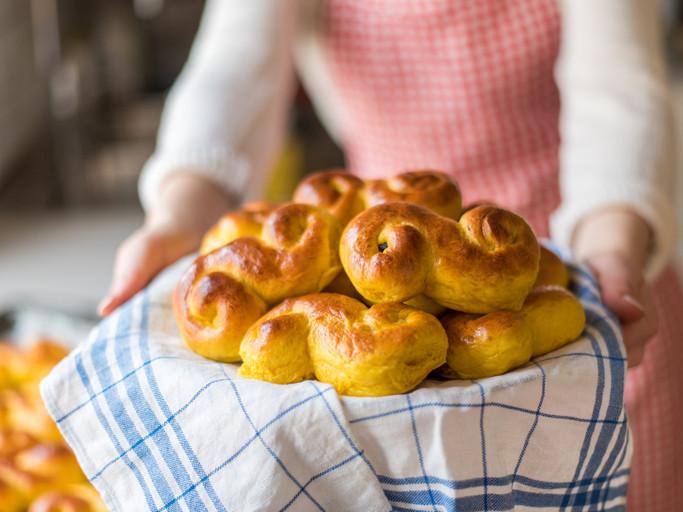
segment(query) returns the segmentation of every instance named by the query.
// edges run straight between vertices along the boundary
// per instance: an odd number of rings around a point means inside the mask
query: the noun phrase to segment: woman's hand
[[[616,208],[597,211],[585,218],[577,228],[573,241],[574,253],[579,260],[585,262],[595,274],[600,288],[603,302],[617,315],[621,323],[628,359],[629,367],[637,366],[642,360],[647,344],[657,332],[658,328],[657,312],[650,286],[645,282],[643,271],[650,247],[650,229],[642,218],[627,208]]]
[[[158,204],[154,211],[148,215],[144,226],[137,230],[120,245],[116,256],[112,280],[108,294],[101,302],[98,309],[100,314],[104,316],[109,314],[140,290],[165,267],[198,248],[204,233],[234,202],[210,183],[204,179],[188,173],[176,173],[169,176],[162,187]]]

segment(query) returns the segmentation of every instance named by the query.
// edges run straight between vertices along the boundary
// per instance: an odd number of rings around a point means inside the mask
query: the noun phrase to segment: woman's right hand
[[[162,270],[183,256],[196,250],[199,246],[202,236],[213,223],[235,203],[229,197],[205,179],[192,174],[179,172],[169,176],[162,186],[158,203],[153,212],[148,214],[145,224],[126,239],[119,247],[115,260],[112,280],[109,291],[98,307],[99,314],[105,317],[143,288]]]
[[[143,288],[155,276],[166,267],[185,255],[195,250],[198,245],[196,234],[191,233],[172,225],[165,225],[152,226],[145,225],[137,230],[124,241],[119,247],[116,255],[112,280],[108,294],[101,302],[98,309],[100,315],[105,316],[109,314]]]

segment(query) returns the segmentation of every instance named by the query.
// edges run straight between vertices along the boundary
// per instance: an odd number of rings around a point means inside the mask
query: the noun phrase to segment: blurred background
[[[49,325],[54,337],[79,337],[73,326],[85,328],[94,320],[95,306],[107,289],[116,246],[143,221],[136,188],[139,171],[152,150],[165,94],[186,59],[204,5],[200,0],[0,0],[0,332],[10,326],[30,331]],[[304,92],[299,90],[290,117],[291,135],[275,169],[269,194],[274,200],[287,193],[291,183],[310,170],[343,165],[342,154],[322,129]],[[683,128],[683,3],[678,0],[663,0],[661,11],[665,26],[676,117]],[[679,165],[683,165],[683,129],[678,132]],[[683,263],[683,244],[679,243],[678,259]],[[683,180],[678,180],[679,197],[683,197]]]

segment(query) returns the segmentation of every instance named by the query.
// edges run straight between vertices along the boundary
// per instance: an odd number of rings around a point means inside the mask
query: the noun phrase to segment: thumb
[[[597,279],[601,292],[602,299],[606,306],[614,312],[622,322],[630,323],[645,317],[645,309],[641,301],[644,283],[642,273],[633,267],[621,254],[606,253],[587,258],[587,263]]]

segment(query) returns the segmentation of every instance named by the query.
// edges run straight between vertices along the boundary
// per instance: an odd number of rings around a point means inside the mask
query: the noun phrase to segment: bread
[[[395,303],[379,304],[368,308],[362,303],[349,297],[337,294],[321,293],[286,300],[263,317],[247,331],[239,353],[244,363],[240,369],[240,375],[280,384],[291,383],[315,377],[320,381],[331,384],[340,394],[359,396],[376,396],[408,392],[419,385],[428,373],[444,363],[448,344],[445,332],[435,317],[411,307]]]
[[[539,272],[534,286],[556,285],[566,288],[569,284],[569,272],[563,261],[553,252],[545,247],[541,246],[539,268]]]
[[[62,485],[83,482],[87,481],[73,453],[64,444],[53,442],[51,443],[42,443],[26,448],[15,455],[14,460],[15,466],[21,470],[50,480],[54,484]]]
[[[295,202],[310,204],[322,207],[338,218],[344,227],[353,217],[369,207],[390,202],[403,201],[421,205],[447,217],[457,220],[461,213],[461,195],[457,184],[445,173],[429,170],[416,170],[402,173],[388,179],[363,181],[347,172],[341,171],[330,171],[315,173],[303,180],[294,192],[293,198]]]
[[[34,445],[38,444],[38,440],[32,435],[25,431],[9,429],[0,430],[0,458],[9,459],[13,459],[16,455],[18,453]]]
[[[498,311],[483,315],[476,315],[453,312],[441,319],[449,340],[447,367],[440,370],[443,376],[470,379],[475,379],[499,375],[528,362],[531,357],[536,357],[557,349],[580,336],[585,324],[585,315],[580,302],[567,290],[558,286],[548,286],[534,289],[527,298],[521,311]]]
[[[107,509],[95,489],[88,485],[69,485],[43,494],[30,504],[27,512],[107,512]]]
[[[26,432],[39,440],[52,441],[61,441],[61,436],[54,422],[43,405],[39,390],[39,382],[29,382],[16,389],[3,390],[0,394],[0,402],[4,411],[4,428]]]
[[[68,354],[67,350],[61,345],[49,340],[40,339],[24,349],[8,343],[0,343],[0,387],[15,387],[26,382],[42,380],[56,364]]]
[[[245,332],[269,307],[289,297],[320,291],[332,281],[341,270],[338,255],[340,228],[337,220],[324,210],[311,205],[287,204],[277,208],[263,218],[258,236],[242,237],[197,258],[179,281],[174,294],[174,312],[179,329],[188,346],[198,354],[211,359],[227,362],[239,360],[239,345]]]
[[[203,237],[200,249],[200,254],[206,254],[240,237],[254,237],[258,238],[261,234],[266,218],[279,206],[275,204],[263,201],[248,203],[238,210],[224,214],[215,225],[211,227]]]
[[[522,218],[508,211],[491,206],[479,206],[465,213],[458,222],[434,213],[427,209],[410,203],[389,203],[370,208],[354,218],[344,230],[340,245],[340,255],[343,267],[357,290],[368,300],[374,303],[407,301],[421,294],[450,309],[473,313],[486,313],[502,309],[519,310],[537,277],[540,255],[539,245],[532,230]]]
[[[10,483],[0,479],[0,511],[5,512],[23,512],[26,508],[26,500],[19,490]]]

